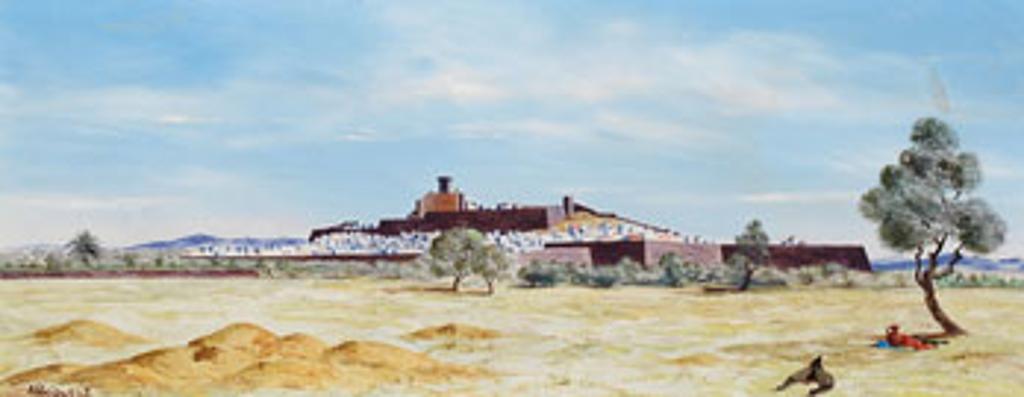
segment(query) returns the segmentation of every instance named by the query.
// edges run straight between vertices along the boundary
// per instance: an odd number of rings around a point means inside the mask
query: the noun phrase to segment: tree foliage
[[[483,247],[477,254],[472,263],[472,272],[479,275],[486,281],[489,295],[495,293],[495,283],[500,275],[506,272],[511,266],[511,262],[507,255],[496,245],[491,244]]]
[[[958,135],[945,123],[931,117],[916,122],[911,136],[912,146],[901,153],[896,164],[887,165],[882,170],[878,186],[870,190],[862,196],[860,207],[862,214],[879,225],[879,235],[883,243],[898,251],[914,251],[942,241],[956,243],[956,251],[965,250],[982,254],[991,252],[1000,246],[1005,239],[1006,225],[984,200],[971,196],[982,180],[980,162],[974,154],[959,151]]]
[[[742,291],[749,289],[754,272],[759,268],[768,264],[770,257],[769,247],[770,239],[767,233],[766,233],[760,220],[754,219],[747,224],[743,233],[735,237],[735,241],[737,248],[736,252],[727,259],[730,265],[737,269],[741,274],[741,282],[738,289]]]
[[[86,230],[81,232],[68,242],[67,247],[72,258],[80,262],[86,266],[91,266],[94,262],[99,260],[102,254],[102,249],[98,240],[90,231]]]
[[[927,305],[936,321],[940,323],[948,334],[961,334],[965,332],[942,312],[935,297],[933,280],[942,278],[954,272],[955,266],[962,258],[963,250],[983,254],[996,250],[1005,240],[1006,224],[983,199],[972,196],[983,179],[979,158],[972,153],[961,151],[958,135],[947,123],[934,118],[923,118],[915,123],[910,136],[911,146],[900,153],[897,163],[884,166],[880,174],[879,185],[871,189],[862,196],[859,207],[863,216],[877,224],[879,238],[886,246],[901,252],[914,252],[916,261],[915,279],[925,293]],[[943,270],[939,270],[939,256],[946,248],[952,248],[953,254]],[[922,256],[928,254],[928,265],[924,266]]]
[[[489,293],[494,293],[494,283],[500,275],[510,267],[510,261],[505,254],[497,247],[487,242],[483,234],[476,230],[464,228],[456,228],[445,231],[433,240],[429,251],[431,263],[431,270],[437,277],[453,277],[452,290],[457,292],[462,282],[472,274],[478,274],[484,279],[488,286]]]

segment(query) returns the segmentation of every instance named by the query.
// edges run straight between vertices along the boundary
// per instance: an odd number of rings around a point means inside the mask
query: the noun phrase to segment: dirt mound
[[[342,365],[354,365],[365,366],[380,369],[397,370],[401,371],[431,368],[440,364],[425,354],[411,351],[395,346],[383,343],[370,341],[348,341],[331,349],[323,355],[330,362]]]
[[[484,375],[482,370],[439,362],[425,354],[378,342],[352,341],[330,348],[321,340],[305,334],[293,334],[282,337],[253,324],[242,323],[231,325],[205,336],[193,340],[184,346],[154,350],[125,359],[87,367],[70,364],[60,364],[42,367],[17,374],[5,380],[3,384],[12,385],[35,381],[78,384],[113,393],[148,391],[179,394],[200,393],[217,389],[250,391],[269,388],[302,390],[336,388],[360,392],[390,383],[433,382]]]
[[[249,323],[235,323],[208,335],[197,338],[189,342],[189,346],[209,349],[232,350],[241,352],[259,357],[265,357],[277,352],[280,347],[280,339],[273,333],[257,325]]]
[[[297,333],[288,335],[280,339],[279,351],[278,354],[283,357],[292,358],[313,358],[320,357],[326,351],[328,346],[322,340],[306,334]]]
[[[181,390],[199,385],[212,384],[225,377],[235,374],[265,358],[278,354],[282,343],[276,335],[259,326],[246,323],[236,323],[191,341],[186,346],[158,349],[121,360],[84,368],[61,377],[60,381],[87,385],[101,390],[118,392],[147,389],[170,390]]]
[[[117,348],[130,345],[146,343],[147,339],[127,333],[109,325],[89,320],[75,320],[66,323],[38,330],[30,334],[33,341],[40,344],[72,343],[105,348]]]
[[[237,389],[250,390],[265,389],[269,388],[278,389],[313,390],[324,389],[339,383],[340,376],[337,369],[324,361],[319,360],[283,359],[284,360],[259,362],[219,382],[223,386]]]
[[[52,382],[57,380],[66,375],[86,367],[85,366],[76,364],[58,363],[32,369],[14,374],[0,381],[0,385],[7,385],[12,386],[35,382]]]
[[[500,337],[500,333],[496,331],[463,324],[450,323],[441,326],[424,328],[407,335],[408,338],[419,340],[448,339],[476,340],[477,339],[492,339]]]
[[[426,354],[412,351],[384,343],[368,341],[349,341],[333,348],[324,354],[324,359],[333,364],[344,368],[356,366],[372,369],[377,377],[382,379],[405,378],[410,378],[417,381],[428,382],[443,381],[461,377],[473,377],[487,375],[486,371],[458,365],[443,363],[435,360]]]

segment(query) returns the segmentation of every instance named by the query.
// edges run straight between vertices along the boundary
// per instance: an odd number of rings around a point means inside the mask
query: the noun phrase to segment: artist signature
[[[92,397],[92,390],[88,387],[65,386],[41,384],[32,384],[27,387],[26,391],[29,396],[40,397]]]

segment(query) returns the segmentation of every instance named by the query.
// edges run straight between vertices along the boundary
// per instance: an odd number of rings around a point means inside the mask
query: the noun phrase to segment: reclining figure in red
[[[886,331],[886,342],[892,347],[900,347],[911,348],[915,350],[925,350],[932,349],[936,346],[925,342],[913,336],[900,333],[898,325],[894,324],[888,327]]]

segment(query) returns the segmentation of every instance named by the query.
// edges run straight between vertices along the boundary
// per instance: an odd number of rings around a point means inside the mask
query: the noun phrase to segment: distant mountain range
[[[1017,258],[1012,258],[994,259],[979,257],[965,257],[957,265],[958,269],[978,271],[995,271],[1024,272],[1024,260]],[[875,260],[872,264],[873,271],[901,271],[912,270],[916,267],[913,258],[900,258],[896,259]],[[939,256],[940,262],[943,266],[952,259],[952,254],[945,254]],[[925,258],[925,264],[927,264],[927,258]]]
[[[149,242],[126,247],[127,250],[181,250],[206,246],[234,246],[243,247],[262,248],[287,246],[303,244],[307,242],[305,239],[284,237],[274,238],[253,238],[249,237],[239,238],[225,238],[204,234],[195,234],[171,240]]]

